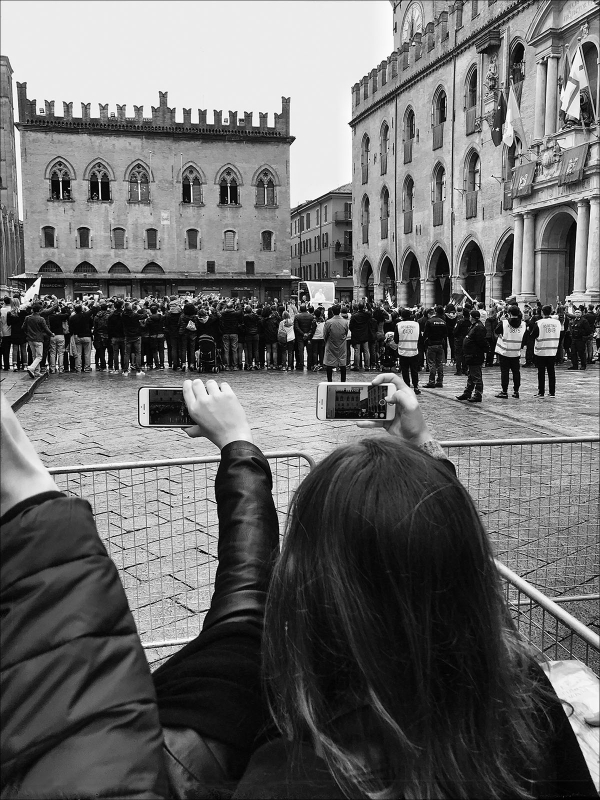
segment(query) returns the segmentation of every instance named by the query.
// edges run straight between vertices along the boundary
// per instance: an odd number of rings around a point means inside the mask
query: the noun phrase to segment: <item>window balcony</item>
[[[443,224],[443,209],[444,201],[437,201],[433,203],[433,226],[439,226]]]
[[[336,257],[346,257],[352,253],[352,249],[350,244],[343,242],[338,249],[337,244],[334,251]]]
[[[477,218],[477,199],[478,191],[468,191],[466,194],[466,219]]]
[[[413,139],[409,139],[404,142],[404,159],[403,163],[406,164],[412,162]]]
[[[433,127],[433,150],[440,149],[443,145],[443,133],[444,123],[440,123]]]
[[[413,211],[404,211],[404,225],[403,230],[404,234],[412,233],[413,227]]]
[[[352,213],[351,209],[346,211],[339,211],[334,213],[334,222],[337,224],[341,224],[348,223],[352,221]]]

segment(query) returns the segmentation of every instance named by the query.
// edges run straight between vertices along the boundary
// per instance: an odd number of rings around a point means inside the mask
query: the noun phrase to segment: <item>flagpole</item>
[[[577,48],[580,52],[581,61],[586,81],[592,107],[592,112],[595,119],[597,114],[597,110],[595,106],[594,98],[592,98],[591,86],[583,52],[580,44],[578,41]],[[580,103],[580,111],[582,126],[586,130],[585,122],[583,113],[581,109],[581,101]]]

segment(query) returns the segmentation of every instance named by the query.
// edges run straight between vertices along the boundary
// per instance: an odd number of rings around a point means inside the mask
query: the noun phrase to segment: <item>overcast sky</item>
[[[91,116],[99,116],[98,103],[109,103],[109,112],[116,112],[116,103],[127,105],[127,116],[133,116],[133,105],[144,105],[144,116],[151,116],[151,105],[158,106],[158,91],[168,91],[168,105],[177,109],[176,121],[183,121],[182,107],[192,108],[192,121],[197,122],[197,108],[208,109],[208,122],[212,122],[212,109],[227,111],[254,111],[254,124],[258,124],[258,112],[269,112],[268,125],[274,124],[273,112],[281,112],[281,96],[291,97],[291,131],[296,140],[291,147],[291,207],[351,181],[351,86],[393,51],[392,10],[389,0],[202,0],[136,1],[125,0],[15,1],[3,0],[1,53],[10,59],[13,70],[15,116],[18,120],[16,81],[28,83],[28,99],[56,101],[56,113],[62,116],[62,101],[73,102],[73,115],[81,116],[81,102],[91,102]]]

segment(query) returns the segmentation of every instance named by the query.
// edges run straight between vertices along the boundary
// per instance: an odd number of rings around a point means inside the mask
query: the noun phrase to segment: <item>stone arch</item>
[[[359,292],[359,297],[366,297],[373,298],[374,290],[374,272],[370,260],[366,257],[364,257],[358,269],[358,278],[359,284],[358,288]]]
[[[118,261],[111,266],[108,271],[111,274],[130,274],[129,268],[122,262]]]
[[[124,174],[124,181],[129,181],[131,172],[139,165],[147,172],[150,182],[154,182],[154,177],[153,173],[148,164],[144,159],[136,159],[129,164],[126,168]]]
[[[446,250],[441,243],[437,242],[430,250],[428,259],[427,278],[430,284],[428,296],[425,301],[430,305],[437,304],[445,305],[450,301],[451,291],[451,267]]]
[[[149,261],[142,269],[141,272],[145,274],[165,274],[163,269],[160,265],[153,261]]]
[[[542,303],[555,302],[557,296],[563,299],[573,293],[574,285],[575,244],[577,225],[577,213],[569,205],[561,205],[540,214],[536,239],[536,292]]]
[[[504,300],[512,294],[513,247],[514,245],[514,232],[512,228],[508,228],[503,233],[498,240],[492,258],[492,284],[490,296],[497,300],[500,299]]]
[[[464,109],[470,108],[476,105],[477,99],[479,77],[478,70],[478,65],[476,61],[473,61],[466,70],[463,88],[464,92]],[[472,97],[473,85],[474,82],[474,97]]]
[[[178,171],[176,178],[176,183],[181,183],[183,179],[184,174],[190,169],[194,170],[197,174],[202,184],[207,184],[206,176],[204,172],[200,166],[196,162],[192,160],[188,160]]]
[[[481,245],[471,233],[463,242],[459,250],[460,255],[457,260],[458,266],[458,275],[462,282],[466,291],[473,299],[484,303],[486,299],[486,287],[485,262]]]
[[[86,261],[83,261],[74,268],[74,273],[79,274],[86,274],[97,273],[98,271],[95,266],[90,263]]]
[[[384,297],[387,290],[389,290],[392,295],[395,294],[396,271],[391,254],[384,250],[379,260],[377,269],[378,283],[383,287]]]
[[[416,253],[409,247],[403,255],[401,272],[402,282],[405,286],[405,304],[410,307],[419,305],[421,301],[421,282],[422,278],[420,266]]]
[[[49,161],[46,167],[44,177],[49,181],[53,170],[61,165],[68,171],[71,180],[76,180],[77,178],[76,171],[70,162],[62,156],[58,156]]]
[[[45,262],[40,267],[38,270],[38,273],[62,273],[63,271],[60,266],[58,266],[55,262],[50,260]]]
[[[100,157],[101,158],[96,158],[88,163],[83,172],[83,180],[89,180],[92,171],[101,168],[108,174],[109,180],[114,181],[115,179],[115,174],[112,168],[104,158]]]
[[[431,119],[431,125],[433,127],[446,121],[448,113],[448,92],[444,84],[440,83],[436,88],[432,96]]]
[[[265,163],[255,171],[252,177],[251,181],[251,185],[256,186],[259,178],[262,172],[266,170],[272,175],[273,181],[276,186],[280,186],[281,182],[278,174],[276,170],[269,164]]]
[[[242,176],[240,171],[234,164],[230,163],[226,163],[220,167],[217,171],[215,175],[214,182],[218,186],[224,174],[229,170],[233,173],[238,186],[243,185],[243,181]]]

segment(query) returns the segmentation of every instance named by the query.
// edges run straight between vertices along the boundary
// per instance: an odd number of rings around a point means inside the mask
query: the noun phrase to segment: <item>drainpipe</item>
[[[398,140],[398,93],[396,90],[395,97],[394,128],[395,132],[394,137],[394,233],[395,255],[395,260],[396,266],[395,271],[396,283],[395,287],[396,301],[396,305],[398,305],[398,297],[399,293],[398,289],[399,277],[402,278],[402,275],[398,273],[400,267],[398,259],[398,228],[397,224],[398,218],[397,195],[397,174],[398,152],[397,146]]]
[[[451,190],[450,243],[450,283],[451,295],[453,290],[454,250],[454,223],[455,219],[454,208],[454,170],[455,148],[454,144],[455,136],[455,109],[456,105],[455,101],[456,89],[456,50],[453,59],[452,104],[451,150],[451,177],[450,184]],[[455,32],[455,46],[456,44],[456,30]]]

